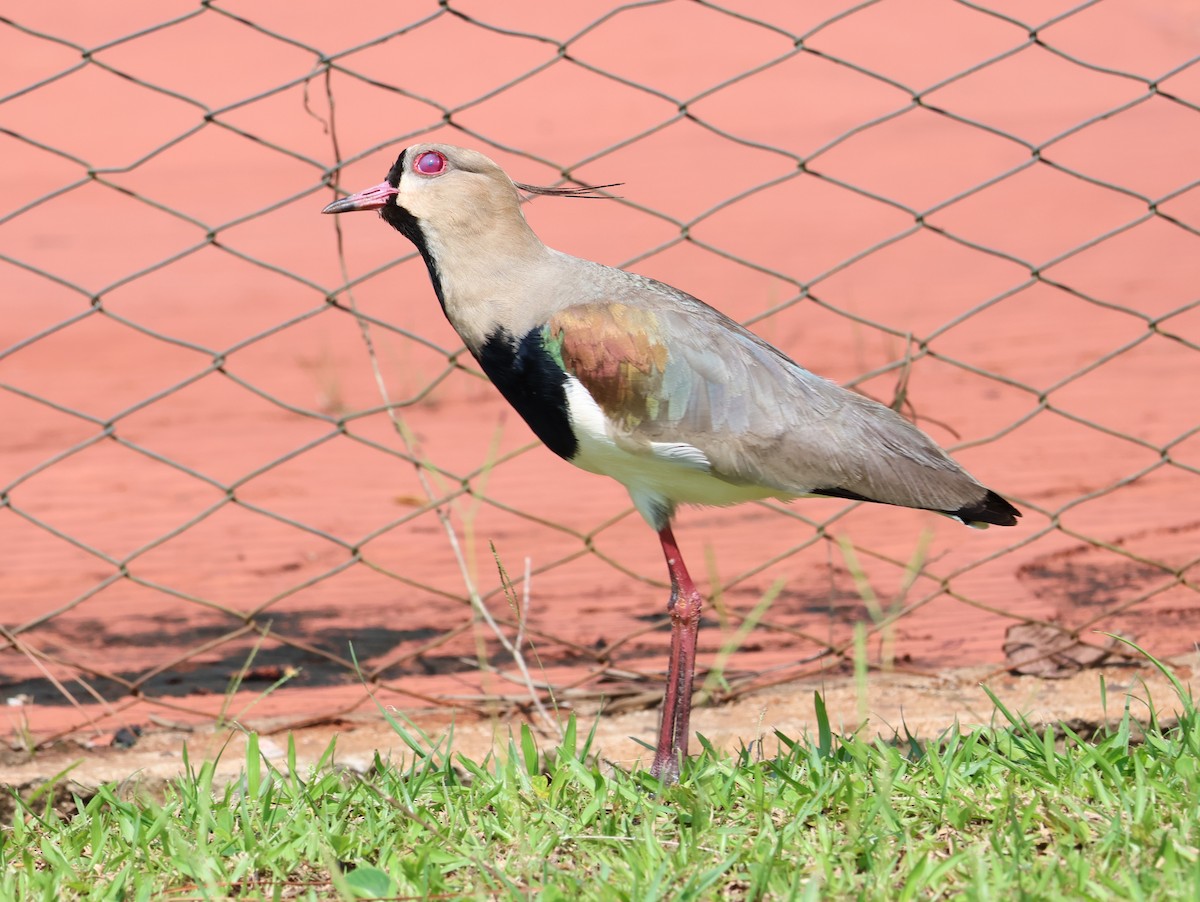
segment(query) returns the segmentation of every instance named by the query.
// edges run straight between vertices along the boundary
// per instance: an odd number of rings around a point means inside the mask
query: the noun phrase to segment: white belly
[[[570,376],[565,384],[570,419],[579,446],[571,462],[587,471],[611,477],[625,485],[639,511],[654,528],[661,529],[663,519],[679,503],[720,506],[773,497],[784,497],[775,489],[763,486],[731,483],[713,476],[709,462],[702,451],[689,444],[656,442],[640,447],[616,442],[605,414],[578,380]]]

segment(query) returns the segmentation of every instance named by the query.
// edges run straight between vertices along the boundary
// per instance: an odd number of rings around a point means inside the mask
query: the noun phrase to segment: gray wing
[[[732,483],[760,485],[791,496],[818,493],[953,513],[968,521],[1011,522],[1015,509],[980,485],[918,428],[883,405],[810,373],[740,325],[695,298],[650,280],[638,280],[638,291],[626,300],[575,306],[559,312],[547,326],[547,335],[568,370],[580,380],[630,442],[687,443],[705,454],[714,476]]]

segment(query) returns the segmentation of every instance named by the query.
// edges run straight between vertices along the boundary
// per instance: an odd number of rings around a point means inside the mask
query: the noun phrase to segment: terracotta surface
[[[718,749],[752,748],[758,756],[773,757],[782,749],[774,731],[789,737],[816,737],[819,728],[814,715],[813,692],[822,693],[831,726],[842,733],[926,741],[942,735],[955,723],[964,733],[978,726],[1004,724],[979,681],[1039,732],[1066,724],[1085,737],[1103,726],[1115,727],[1127,708],[1135,723],[1148,723],[1151,703],[1160,724],[1168,724],[1180,714],[1177,695],[1162,673],[1149,666],[1104,668],[1103,690],[1099,672],[1089,671],[1061,681],[988,674],[985,667],[966,668],[937,678],[885,673],[862,685],[852,677],[809,679],[751,693],[732,704],[695,711],[696,730]],[[87,797],[102,783],[117,783],[128,791],[159,793],[164,783],[186,775],[185,753],[194,769],[197,760],[214,761],[214,784],[220,786],[242,779],[248,767],[244,731],[228,725],[204,725],[195,729],[158,729],[146,732],[131,748],[112,743],[113,733],[78,737],[31,756],[0,749],[6,784],[26,795],[69,768],[59,790]],[[405,769],[415,755],[378,710],[372,709],[309,727],[295,727],[290,719],[255,718],[242,726],[258,731],[263,765],[287,772],[289,742],[293,743],[298,773],[308,774],[335,744],[330,763],[360,773],[369,773],[377,754]],[[408,735],[422,737],[437,759],[462,755],[475,762],[508,760],[511,740],[521,741],[516,723],[499,712],[478,715],[422,710],[401,721]],[[602,769],[647,766],[652,753],[641,743],[654,734],[657,714],[649,709],[597,716],[593,705],[578,710],[577,728],[580,745],[593,727],[596,731],[590,749]],[[562,736],[536,716],[529,719],[539,750],[550,752]],[[1193,651],[1175,663],[1177,676],[1187,682],[1194,674],[1198,658]]]
[[[598,3],[424,4],[328,4],[144,3],[26,7],[0,35],[0,504],[0,677],[12,733],[41,739],[86,726],[202,721],[216,714],[320,720],[338,711],[371,709],[350,650],[388,705],[476,707],[481,696],[527,697],[510,658],[466,603],[462,571],[410,457],[432,463],[427,483],[447,505],[469,574],[510,637],[514,631],[490,545],[517,586],[529,561],[527,655],[535,679],[595,696],[658,692],[666,654],[661,553],[620,487],[575,470],[540,448],[461,351],[408,244],[373,217],[320,217],[332,193],[321,180],[341,152],[340,184],[353,191],[379,181],[403,145],[428,136],[484,149],[523,182],[623,182],[620,201],[536,200],[526,214],[549,245],[675,283],[747,323],[809,368],[891,402],[908,353],[907,411],[978,476],[1027,512],[1019,528],[974,532],[930,514],[826,501],[683,512],[676,532],[705,588],[723,588],[700,633],[703,665],[736,641],[726,677],[764,682],[846,665],[845,657],[812,658],[826,646],[846,650],[857,622],[867,623],[869,657],[920,672],[1003,662],[1004,629],[1023,618],[1126,633],[1162,656],[1192,648],[1200,625],[1200,403],[1200,186],[1200,11],[1189,0],[1106,0],[1027,34],[1073,4],[990,0],[996,16],[945,0],[888,0],[834,20],[849,3],[725,3],[751,20],[683,1],[621,10]],[[881,608],[871,611],[836,539],[852,541]],[[753,633],[737,638],[737,625],[776,584],[781,589]],[[906,563],[924,546],[924,569],[901,599]],[[350,304],[371,320],[372,360]],[[229,682],[252,657],[248,680],[229,698]],[[375,364],[403,429],[388,420]]]

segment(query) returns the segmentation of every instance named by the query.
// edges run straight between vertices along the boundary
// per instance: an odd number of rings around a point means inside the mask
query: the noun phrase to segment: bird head
[[[615,187],[611,185],[592,187],[543,187],[513,182],[495,162],[478,152],[449,144],[423,143],[410,146],[401,153],[382,183],[327,205],[322,213],[377,210],[384,219],[406,234],[404,219],[411,217],[422,223],[442,225],[457,214],[476,220],[519,217],[520,193],[568,197],[599,197],[598,188]]]
[[[446,144],[421,142],[403,150],[382,183],[328,204],[321,212],[332,213],[373,210],[414,244],[426,262],[437,296],[452,319],[461,313],[464,303],[513,293],[506,281],[526,285],[531,270],[537,272],[549,253],[527,224],[521,209],[521,193],[571,197],[603,197],[596,187],[545,188],[513,182],[495,162],[477,151]],[[470,329],[470,324],[460,320],[455,328]]]
[[[475,151],[446,144],[424,143],[410,146],[401,153],[382,183],[329,204],[322,212],[326,213],[377,210],[384,220],[412,239],[415,231],[470,232],[487,223],[504,222],[511,223],[523,220],[519,207],[520,198],[516,186],[492,160]]]

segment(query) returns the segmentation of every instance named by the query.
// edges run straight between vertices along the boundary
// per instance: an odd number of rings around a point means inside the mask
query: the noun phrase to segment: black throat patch
[[[428,243],[419,219],[397,203],[397,198],[393,195],[380,210],[380,215],[386,222],[412,242],[426,264],[435,293],[444,311],[445,303],[439,269],[429,250]],[[389,171],[386,180],[393,188],[398,188],[405,169],[406,152],[402,152]]]
[[[565,459],[571,460],[578,451],[578,441],[571,427],[565,389],[568,376],[545,349],[540,328],[532,330],[518,341],[507,331],[500,329],[491,334],[475,356],[485,373],[505,398],[549,449]]]

